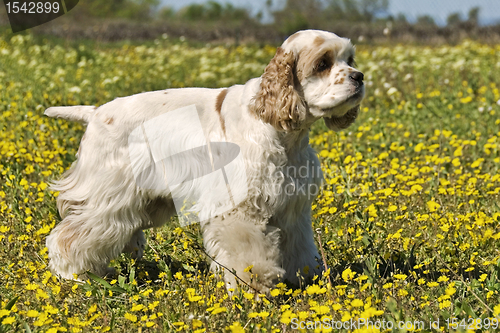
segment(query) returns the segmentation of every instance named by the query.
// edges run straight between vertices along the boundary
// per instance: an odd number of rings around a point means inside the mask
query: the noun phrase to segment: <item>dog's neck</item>
[[[278,132],[278,136],[281,143],[285,149],[287,155],[293,154],[301,151],[307,147],[309,142],[308,134],[309,132],[309,128],[302,129],[288,132]]]

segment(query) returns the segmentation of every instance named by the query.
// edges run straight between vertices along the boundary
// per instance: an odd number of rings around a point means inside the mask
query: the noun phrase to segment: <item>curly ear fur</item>
[[[280,131],[291,131],[299,128],[306,115],[306,106],[304,101],[295,89],[294,74],[295,58],[292,52],[287,53],[279,46],[275,55],[266,68],[263,74],[259,92],[255,95],[251,110],[257,117],[273,126]]]

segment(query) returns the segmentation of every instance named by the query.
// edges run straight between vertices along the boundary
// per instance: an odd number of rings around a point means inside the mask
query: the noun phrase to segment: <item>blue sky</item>
[[[389,0],[389,12],[394,15],[401,13],[405,14],[409,21],[415,21],[418,16],[423,15],[431,15],[438,24],[445,24],[447,18],[450,13],[459,12],[465,19],[470,8],[477,6],[481,7],[480,16],[480,24],[500,23],[500,0]],[[253,14],[264,9],[266,0],[255,0],[251,1],[245,0],[219,0],[220,3],[229,2],[239,7],[243,7],[248,8]],[[208,0],[160,0],[162,4],[177,9],[192,3],[202,3]],[[278,7],[280,3],[283,4],[287,0],[273,0],[274,7]]]

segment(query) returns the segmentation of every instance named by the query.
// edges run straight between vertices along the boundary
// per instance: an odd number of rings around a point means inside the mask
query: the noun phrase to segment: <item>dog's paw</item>
[[[136,260],[140,260],[143,256],[145,250],[146,244],[147,243],[143,232],[144,231],[140,230],[135,233],[134,234],[128,243],[125,247],[123,251],[125,253],[130,253],[132,258]]]

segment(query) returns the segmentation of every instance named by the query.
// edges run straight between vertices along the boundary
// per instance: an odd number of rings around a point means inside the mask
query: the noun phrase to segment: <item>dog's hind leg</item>
[[[133,259],[139,260],[142,258],[147,242],[143,230],[150,228],[160,227],[168,221],[175,213],[175,208],[171,200],[159,197],[149,201],[145,208],[145,214],[146,218],[144,219],[140,229],[134,233],[123,250],[124,253],[131,253]]]
[[[130,211],[105,212],[100,215],[89,209],[76,214],[68,214],[60,224],[56,226],[48,237],[46,242],[49,251],[50,269],[56,274],[64,278],[73,279],[75,275],[79,276],[88,271],[103,276],[113,270],[108,268],[110,261],[118,256],[125,248],[127,243],[134,237],[144,239],[142,232],[130,219],[134,219]],[[134,218],[139,219],[139,215]],[[137,254],[141,254],[140,250]]]

